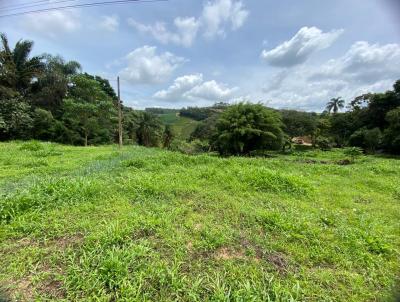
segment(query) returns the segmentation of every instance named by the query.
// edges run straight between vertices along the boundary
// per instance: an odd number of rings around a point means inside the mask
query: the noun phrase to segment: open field
[[[5,295],[19,301],[46,300],[69,301],[387,301],[393,294],[393,288],[399,277],[400,223],[400,163],[398,159],[368,156],[360,158],[352,165],[340,165],[336,162],[344,158],[342,151],[309,151],[267,158],[220,158],[207,155],[193,156],[142,147],[68,147],[53,143],[0,143],[0,284]]]

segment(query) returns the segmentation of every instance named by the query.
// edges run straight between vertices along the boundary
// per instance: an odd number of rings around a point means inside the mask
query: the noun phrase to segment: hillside
[[[94,301],[229,301],[323,301],[328,297],[333,301],[373,301],[388,298],[399,268],[400,226],[400,191],[397,183],[400,176],[399,160],[369,156],[358,160],[352,165],[340,165],[336,162],[344,157],[341,151],[323,152],[312,151],[265,159],[245,158],[220,158],[204,155],[191,157],[177,153],[140,147],[70,147],[53,144],[25,143],[0,143],[1,230],[0,235],[0,282],[4,294],[21,300]]]
[[[177,139],[186,140],[190,137],[191,134],[199,123],[200,122],[193,119],[187,117],[183,117],[179,116],[179,111],[176,112],[161,114],[158,115],[163,124],[170,125],[171,125],[175,135]]]

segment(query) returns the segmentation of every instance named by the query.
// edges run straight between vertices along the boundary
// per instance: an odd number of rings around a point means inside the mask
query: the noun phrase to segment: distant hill
[[[176,109],[152,108],[146,108],[145,111],[151,112],[159,117],[163,124],[167,125],[171,125],[177,139],[185,140],[189,138],[191,134],[195,129],[200,122],[188,117],[180,116],[180,110]]]

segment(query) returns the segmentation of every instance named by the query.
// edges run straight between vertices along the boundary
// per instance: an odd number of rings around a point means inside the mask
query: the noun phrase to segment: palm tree
[[[7,93],[16,92],[24,96],[28,91],[33,79],[39,75],[42,71],[44,66],[41,56],[36,56],[29,58],[33,45],[33,41],[23,40],[18,41],[13,50],[9,46],[8,40],[5,34],[0,34],[1,43],[0,56],[0,92],[2,96]]]
[[[326,112],[327,110],[329,114],[333,111],[334,115],[335,114],[341,109],[344,108],[345,101],[340,97],[336,98],[333,98],[327,103],[326,108]]]
[[[138,143],[145,146],[153,146],[157,145],[161,129],[161,123],[157,116],[145,111],[140,114],[138,122],[138,127],[136,133],[137,133]]]
[[[44,64],[43,70],[37,80],[32,86],[32,93],[31,98],[34,104],[52,112],[52,114],[58,116],[62,104],[62,100],[67,96],[68,86],[72,76],[78,74],[81,69],[81,65],[75,61],[65,61],[61,56],[53,56],[45,53],[42,57]]]

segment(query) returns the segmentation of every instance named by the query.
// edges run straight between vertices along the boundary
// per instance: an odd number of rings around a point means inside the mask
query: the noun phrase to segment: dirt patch
[[[297,160],[296,161],[296,162],[308,164],[329,164],[329,162],[327,161],[322,160],[306,159],[299,159]]]
[[[336,164],[341,165],[349,165],[353,163],[348,159],[342,159],[344,160],[340,160],[336,161]]]
[[[242,259],[246,259],[246,257],[243,251],[239,251],[224,247],[222,247],[215,252],[214,257],[219,260],[223,260]]]
[[[64,288],[63,287],[63,283],[60,281],[53,278],[51,278],[45,282],[40,286],[39,291],[43,293],[45,293],[53,298],[61,299],[66,297],[66,292]]]
[[[281,274],[286,274],[288,270],[289,266],[289,264],[285,256],[281,253],[275,252],[273,252],[266,255],[266,260],[273,265],[276,270]]]
[[[140,239],[156,237],[156,231],[152,229],[148,228],[143,228],[141,229],[135,230],[132,234],[131,238],[134,240],[140,240]]]
[[[54,248],[62,250],[68,247],[72,246],[77,245],[83,242],[84,235],[79,233],[66,237],[60,237],[48,240],[37,240],[30,238],[22,238],[16,241],[14,239],[9,241],[8,247],[4,249],[5,252],[10,253],[15,253],[22,249],[30,247],[45,248],[53,249]]]
[[[24,278],[20,280],[14,280],[7,282],[3,287],[2,285],[2,290],[0,293],[0,298],[5,298],[4,302],[13,301],[34,301],[34,292],[32,284],[29,278]],[[0,299],[0,301],[4,301],[2,300]]]
[[[84,235],[80,233],[79,233],[66,237],[61,237],[54,239],[50,241],[45,245],[54,246],[58,248],[58,249],[62,249],[62,250],[72,246],[78,245],[82,243],[84,238]]]

